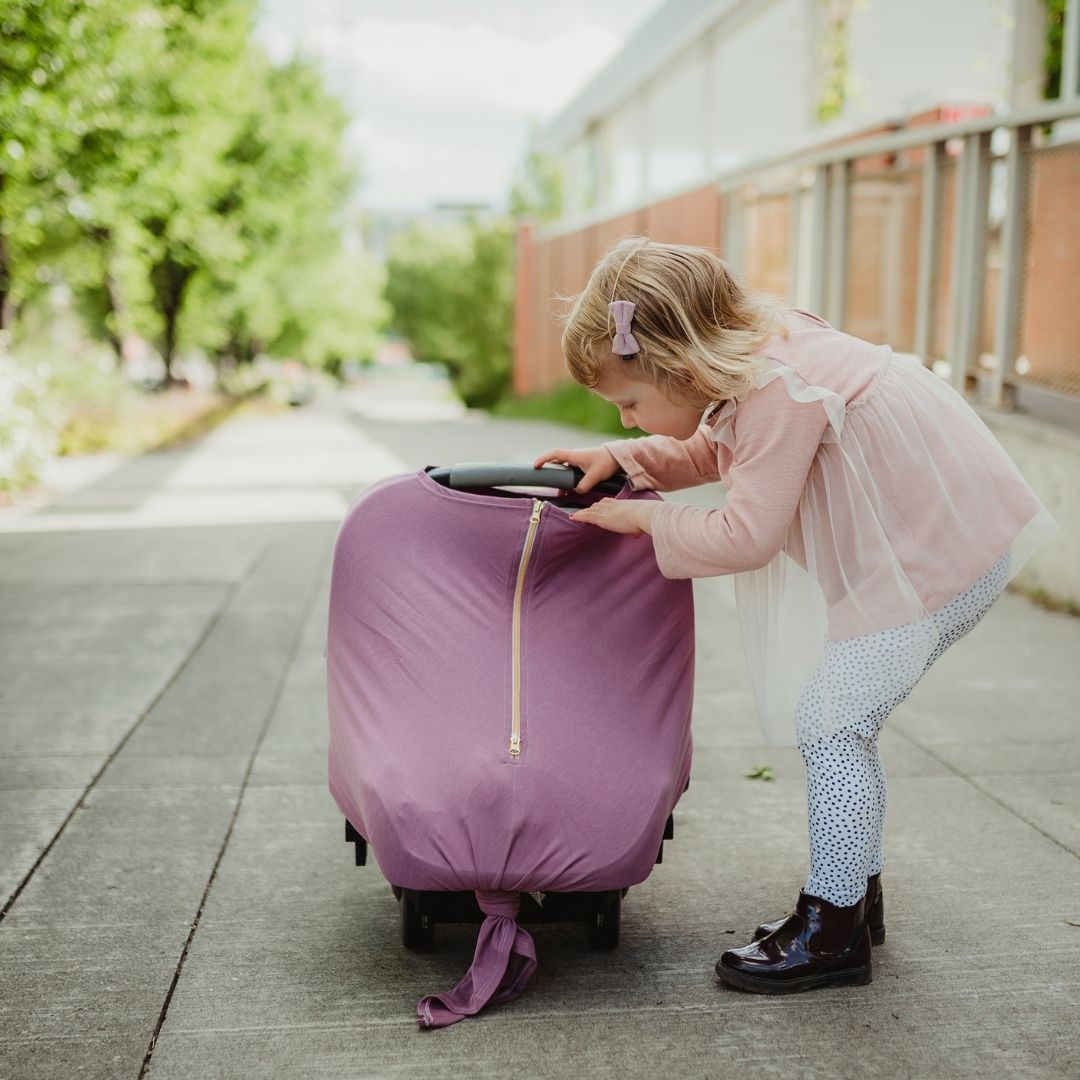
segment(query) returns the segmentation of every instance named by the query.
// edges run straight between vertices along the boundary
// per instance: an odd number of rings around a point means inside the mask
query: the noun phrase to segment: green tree
[[[255,76],[249,44],[253,6],[245,0],[181,0],[157,5],[163,19],[165,48],[157,69],[147,72],[148,115],[155,121],[151,136],[140,149],[146,154],[143,171],[129,188],[128,212],[139,226],[133,236],[134,254],[148,268],[152,305],[158,323],[157,338],[168,376],[177,347],[180,322],[187,291],[197,273],[240,262],[245,252],[239,222],[229,211],[236,164],[228,156],[252,99]]]
[[[1044,52],[1043,67],[1044,74],[1043,89],[1043,98],[1048,99],[1056,99],[1060,96],[1062,74],[1066,0],[1042,0],[1045,11]]]
[[[467,224],[447,226],[415,225],[395,238],[388,261],[386,296],[393,311],[395,328],[408,339],[419,360],[440,362],[448,368],[460,396],[469,406],[484,407],[496,402],[509,384],[512,326],[512,296],[513,224],[505,219],[484,224],[472,218]]]
[[[0,9],[0,326],[9,326],[26,300],[48,282],[47,256],[61,249],[74,230],[74,214],[80,210],[77,189],[64,165],[71,159],[84,121],[73,86],[83,69],[94,64],[100,42],[90,30],[98,26],[87,14],[88,5],[74,0],[6,0]]]
[[[147,73],[156,71],[167,55],[166,19],[145,0],[100,0],[86,6],[74,28],[86,48],[65,89],[70,111],[78,118],[72,128],[74,139],[59,174],[71,197],[66,206],[70,219],[60,248],[49,255],[50,276],[59,276],[74,289],[91,331],[109,341],[119,355],[122,335],[134,328],[140,304],[148,308],[150,297],[145,267],[132,258],[139,225],[131,213],[132,192],[152,158],[149,145],[158,136],[157,123],[147,95],[154,81]]]
[[[168,368],[181,343],[244,359],[263,349],[283,350],[316,364],[370,351],[381,314],[378,276],[361,252],[347,249],[347,203],[356,178],[340,147],[347,117],[310,65],[297,62],[275,69],[252,40],[255,0],[7,0],[0,10],[0,303],[6,317],[16,314],[52,281],[62,280],[74,289],[87,328],[119,350],[122,338],[131,331],[156,340]]]
[[[223,207],[238,224],[243,253],[237,261],[208,267],[195,284],[187,335],[219,355],[243,360],[264,349],[296,355],[315,365],[374,350],[376,327],[382,317],[376,271],[360,252],[349,253],[344,247],[345,209],[356,178],[341,154],[341,140],[348,119],[341,105],[326,92],[316,71],[306,63],[295,61],[276,70],[264,61],[259,67],[257,93],[227,157],[234,169]]]
[[[0,178],[0,233],[4,238],[2,282],[14,309],[58,276],[90,295],[82,307],[99,312],[97,323],[116,340],[125,283],[132,293],[131,318],[159,338],[167,364],[175,353],[177,321],[190,276],[206,261],[236,253],[229,224],[213,220],[227,178],[223,160],[249,82],[244,67],[253,9],[248,0],[14,0],[3,13],[4,47],[0,121],[8,134],[4,162],[16,161]]]

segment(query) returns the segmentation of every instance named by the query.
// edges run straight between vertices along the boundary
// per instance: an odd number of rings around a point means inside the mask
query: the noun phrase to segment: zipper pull
[[[545,504],[542,500],[534,499],[533,513],[530,519],[531,523],[537,523],[540,521],[541,513]]]
[[[516,757],[520,755],[520,735],[514,734],[511,738],[510,746],[508,752],[511,757]]]

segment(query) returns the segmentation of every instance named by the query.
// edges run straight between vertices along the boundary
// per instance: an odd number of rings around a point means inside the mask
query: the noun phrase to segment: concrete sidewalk
[[[1080,622],[1008,594],[974,632],[948,652],[891,719],[881,744],[890,781],[886,874],[888,941],[876,950],[872,986],[768,999],[718,988],[711,968],[718,954],[793,903],[806,869],[804,786],[799,755],[761,746],[727,580],[696,581],[699,641],[693,778],[661,866],[624,900],[622,943],[613,954],[590,953],[580,927],[536,927],[540,968],[521,999],[443,1032],[418,1032],[413,1017],[418,997],[454,985],[471,959],[476,927],[437,927],[435,953],[413,956],[400,946],[397,904],[375,865],[356,869],[326,784],[324,650],[329,563],[338,521],[362,487],[392,472],[460,459],[530,459],[553,444],[595,442],[597,437],[552,426],[379,406],[351,416],[345,397],[271,418],[235,419],[190,449],[154,454],[123,465],[37,514],[0,516],[0,950],[0,1078],[500,1077],[509,1076],[1060,1077],[1080,1074],[1080,708]],[[772,765],[775,782],[746,779],[755,764]],[[715,494],[702,489],[674,497],[705,504]]]

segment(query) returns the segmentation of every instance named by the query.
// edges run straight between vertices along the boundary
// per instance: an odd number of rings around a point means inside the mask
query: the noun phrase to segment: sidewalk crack
[[[962,779],[979,792],[1073,857],[1080,860],[1080,856],[1063,842],[981,785],[974,779],[961,771],[913,736],[905,732],[898,725],[892,725],[891,730],[922,751],[954,775]]]
[[[247,763],[225,834],[197,909],[167,992],[138,1075],[138,1080],[142,1080],[147,1075],[157,1042],[217,874],[232,836],[255,763],[282,694],[290,670],[296,660],[315,601],[320,594],[322,579],[322,565],[320,562],[313,571],[309,595],[298,621],[298,627],[279,681]]]
[[[53,835],[0,910],[0,922],[2,922],[62,835],[74,817],[84,806],[87,799],[103,775],[131,738],[178,679],[190,661],[214,629],[234,598],[237,591],[267,555],[272,545],[272,538],[266,541],[264,549],[252,563],[247,573],[224,592],[221,601],[208,620],[202,632],[194,641],[172,674],[123,736],[88,782],[76,802],[57,828]]]

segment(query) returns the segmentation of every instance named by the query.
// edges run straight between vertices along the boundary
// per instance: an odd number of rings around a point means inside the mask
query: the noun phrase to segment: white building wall
[[[615,111],[602,125],[601,145],[607,182],[604,193],[605,205],[616,208],[642,201],[644,194],[644,183],[647,113],[644,89],[639,91]]]
[[[941,102],[985,102],[1003,111],[1009,107],[1011,84],[1010,69],[1015,5],[1013,0],[865,0],[855,2],[849,20],[848,36],[852,87],[843,118],[877,120],[890,113],[916,111]]]
[[[698,44],[663,69],[647,87],[646,102],[648,153],[645,175],[646,194],[661,194],[689,186],[701,180],[708,171],[707,150],[708,81],[707,77],[708,49]]]
[[[561,158],[561,166],[563,178],[563,194],[565,211],[576,214],[591,210],[596,203],[590,200],[588,169],[588,145],[586,139],[580,139],[571,146]]]
[[[747,6],[720,24],[714,32],[712,46],[712,171],[721,171],[785,149],[806,135],[815,123],[810,94],[813,76],[812,0],[777,0]]]
[[[849,94],[840,115],[826,125],[816,119],[823,74],[822,49],[825,9],[820,0],[746,0],[735,4],[717,2],[717,20],[689,46],[657,70],[651,72],[585,134],[581,134],[560,152],[567,179],[566,215],[572,217],[592,211],[617,212],[708,181],[716,175],[829,134],[869,126],[941,104],[984,102],[1004,111],[1010,103],[1017,17],[1024,21],[1024,33],[1031,38],[1042,15],[1041,0],[850,0],[847,28]],[[1030,80],[1030,47],[1017,77]]]

